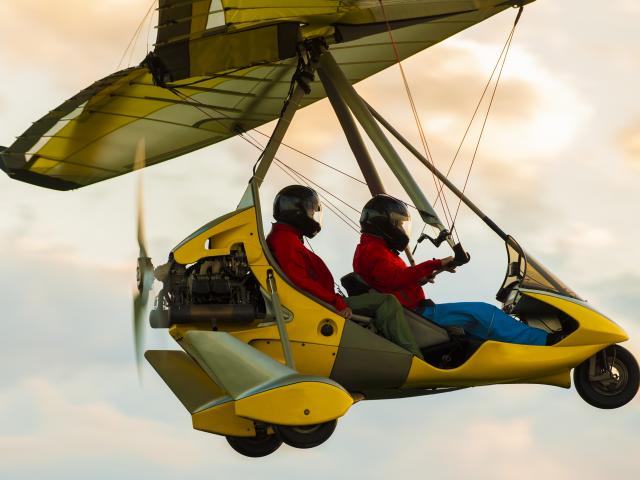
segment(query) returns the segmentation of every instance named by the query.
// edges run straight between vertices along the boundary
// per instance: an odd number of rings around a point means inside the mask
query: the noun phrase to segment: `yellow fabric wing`
[[[15,179],[54,189],[65,190],[82,187],[133,171],[136,146],[140,138],[145,138],[147,167],[218,142],[276,119],[282,110],[296,67],[299,42],[323,36],[336,60],[351,82],[355,83],[392,65],[396,60],[390,41],[385,16],[389,21],[401,58],[406,58],[513,5],[501,0],[448,0],[385,1],[383,13],[378,0],[334,1],[325,0],[268,2],[259,0],[160,0],[157,42],[154,51],[140,66],[117,72],[93,84],[35,123],[8,148],[0,151],[0,167]],[[302,107],[326,96],[318,80],[311,83],[311,93],[304,98]]]

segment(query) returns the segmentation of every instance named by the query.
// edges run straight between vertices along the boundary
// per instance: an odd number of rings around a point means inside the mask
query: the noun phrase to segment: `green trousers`
[[[419,358],[423,358],[405,317],[403,308],[395,296],[390,294],[374,293],[365,293],[365,294],[349,297],[345,299],[348,305],[354,313],[360,314],[373,317],[373,323],[376,328],[384,337],[400,346]]]

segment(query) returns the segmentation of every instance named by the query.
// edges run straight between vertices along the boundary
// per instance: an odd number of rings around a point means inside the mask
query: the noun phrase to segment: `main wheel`
[[[259,437],[245,437],[227,436],[226,438],[230,446],[237,452],[245,456],[254,458],[266,456],[274,452],[282,445],[282,441],[276,435],[272,434]]]
[[[605,409],[619,408],[632,400],[638,391],[640,375],[637,361],[629,351],[618,345],[613,345],[595,355],[595,378],[590,378],[589,372],[591,359],[587,360],[574,369],[574,383],[579,394],[586,402],[595,407]]]
[[[273,426],[277,434],[283,442],[290,446],[303,449],[316,447],[325,442],[331,436],[335,429],[337,424],[337,419],[320,424],[307,426]]]

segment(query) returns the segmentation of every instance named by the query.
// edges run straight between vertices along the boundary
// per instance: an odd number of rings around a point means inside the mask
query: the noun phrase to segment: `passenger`
[[[466,332],[478,338],[527,345],[547,345],[548,336],[545,331],[530,327],[508,315],[494,305],[478,302],[469,302],[434,304],[426,300],[421,285],[433,281],[435,275],[443,271],[455,272],[454,258],[433,259],[410,267],[399,257],[399,252],[405,249],[409,241],[410,216],[405,203],[389,195],[376,195],[364,205],[360,220],[362,236],[353,258],[353,268],[368,284],[378,291],[395,295],[403,306],[412,310],[434,323],[444,327],[455,326],[463,327]]]
[[[422,355],[404,316],[403,308],[394,296],[378,293],[369,293],[345,298],[335,292],[333,277],[322,259],[303,245],[303,236],[313,238],[321,229],[322,208],[318,195],[313,189],[298,185],[291,185],[281,190],[274,199],[273,215],[276,221],[267,237],[268,246],[282,270],[296,286],[334,307],[343,318],[349,319],[354,311],[373,317],[373,323],[383,336],[420,358]]]

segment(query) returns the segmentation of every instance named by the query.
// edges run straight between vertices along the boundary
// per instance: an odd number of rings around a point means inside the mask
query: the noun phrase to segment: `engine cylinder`
[[[220,321],[225,321],[241,323],[250,323],[257,318],[257,315],[254,306],[249,304],[190,304],[192,305],[174,306],[170,306],[168,310],[157,309],[151,310],[149,320],[152,328],[167,328],[173,324],[202,323],[214,324]]]

